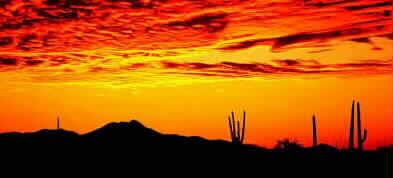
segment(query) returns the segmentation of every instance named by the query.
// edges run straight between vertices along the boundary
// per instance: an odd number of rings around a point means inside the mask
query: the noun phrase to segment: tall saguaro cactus
[[[235,119],[234,112],[231,112],[231,114],[228,119],[229,122],[230,134],[232,141],[232,143],[237,144],[242,144],[244,141],[245,136],[246,118],[246,113],[244,110],[243,115],[243,119],[242,128],[239,120],[236,121],[237,125],[235,123]]]
[[[316,118],[314,114],[312,118],[313,126],[313,147],[317,147],[318,145],[318,140],[317,136],[318,138],[317,131],[317,127]]]
[[[362,135],[361,117],[360,110],[360,104],[361,103],[357,102],[357,118],[358,140],[358,148],[361,152],[363,149],[363,145],[367,138],[367,129],[364,129],[364,134]]]
[[[367,138],[367,129],[364,129],[363,134],[362,133],[362,124],[361,119],[360,104],[361,103],[357,102],[357,132],[358,146],[358,150],[363,151],[363,146]],[[355,105],[355,101],[353,101],[352,106],[351,121],[350,130],[349,145],[349,149],[353,150],[354,149],[354,114],[355,114],[354,110]]]
[[[353,101],[352,104],[351,115],[350,128],[349,143],[349,149],[352,150],[354,149],[354,113],[355,101]]]

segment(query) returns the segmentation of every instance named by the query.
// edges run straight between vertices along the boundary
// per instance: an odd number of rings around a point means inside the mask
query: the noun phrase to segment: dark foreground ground
[[[160,173],[157,168],[163,168],[167,171],[177,173],[182,170],[188,170],[188,174],[185,174],[181,177],[188,177],[194,174],[201,174],[209,177],[207,173],[213,170],[220,173],[240,175],[247,177],[247,173],[257,173],[259,177],[349,177],[392,178],[392,163],[393,157],[391,148],[360,152],[356,151],[340,150],[330,146],[321,144],[316,148],[305,148],[295,147],[284,149],[267,149],[251,145],[236,145],[226,141],[218,140],[207,140],[200,137],[187,137],[175,135],[162,134],[144,126],[135,120],[130,122],[111,123],[92,132],[82,135],[63,130],[43,130],[32,133],[6,133],[0,134],[0,162],[14,162],[15,166],[41,166],[40,162],[44,162],[43,170],[48,166],[61,168],[63,172],[70,172],[76,167],[93,167],[93,172],[115,167],[119,169],[127,167],[127,171],[136,171],[132,165],[137,165],[149,171],[145,173]],[[59,165],[66,164],[67,166]]]

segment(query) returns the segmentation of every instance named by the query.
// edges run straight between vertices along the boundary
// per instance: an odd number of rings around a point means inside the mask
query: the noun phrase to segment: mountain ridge
[[[85,134],[79,134],[61,129],[55,130],[43,129],[36,132],[24,133],[11,132],[0,134],[0,158],[9,157],[17,157],[34,159],[55,159],[48,164],[61,163],[68,160],[77,164],[103,165],[108,166],[119,165],[123,166],[133,163],[138,164],[144,161],[149,162],[148,167],[159,167],[175,161],[177,165],[186,167],[190,165],[202,166],[211,165],[212,169],[219,165],[226,165],[231,169],[235,168],[233,164],[248,165],[257,164],[261,170],[275,174],[279,173],[278,177],[288,174],[292,176],[293,172],[286,172],[282,170],[296,169],[298,173],[303,175],[311,170],[322,172],[333,170],[332,175],[346,173],[352,177],[356,175],[362,176],[366,172],[373,175],[372,177],[383,177],[390,168],[385,163],[390,160],[392,153],[391,149],[375,151],[353,152],[337,149],[331,146],[322,144],[315,148],[293,147],[289,149],[268,149],[254,145],[238,144],[223,140],[210,140],[196,136],[184,136],[173,134],[164,134],[147,127],[137,121],[128,122],[113,122]],[[198,170],[197,166],[188,168]],[[158,165],[157,161],[166,162]],[[236,160],[242,160],[236,164]]]

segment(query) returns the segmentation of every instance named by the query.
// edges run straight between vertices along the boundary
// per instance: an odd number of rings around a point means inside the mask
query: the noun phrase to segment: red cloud
[[[270,75],[290,75],[313,74],[350,74],[362,72],[377,74],[384,74],[392,72],[392,61],[367,61],[355,63],[331,64],[321,64],[313,60],[298,60],[286,59],[284,60],[277,60],[273,61],[276,65],[272,64],[256,63],[244,63],[224,62],[215,64],[195,63],[180,63],[165,61],[161,62],[163,69],[177,69],[177,72],[170,72],[172,73],[192,75],[210,76],[233,77],[254,77]]]

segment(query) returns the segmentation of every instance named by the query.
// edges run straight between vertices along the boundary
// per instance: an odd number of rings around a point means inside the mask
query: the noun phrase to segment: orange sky
[[[320,142],[347,147],[351,102],[355,99],[361,101],[363,124],[369,131],[369,138],[365,145],[371,148],[393,142],[393,80],[392,61],[393,49],[392,2],[384,0],[228,0],[149,0],[13,0],[0,2],[0,108],[0,132],[11,131],[29,131],[55,127],[55,119],[59,114],[64,128],[84,133],[112,121],[138,119],[148,126],[163,132],[196,135],[214,139],[229,139],[227,116],[232,110],[239,114],[244,108],[248,114],[248,125],[246,142],[271,147],[280,139],[289,137],[309,146],[312,138],[311,117],[314,112],[318,118]]]

